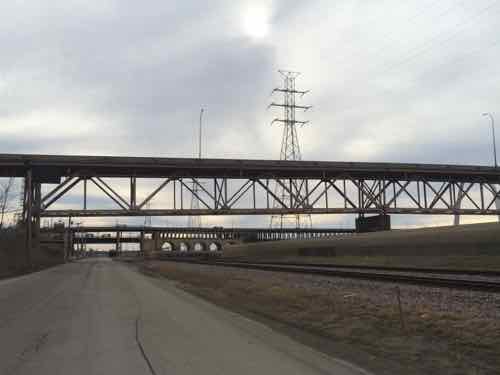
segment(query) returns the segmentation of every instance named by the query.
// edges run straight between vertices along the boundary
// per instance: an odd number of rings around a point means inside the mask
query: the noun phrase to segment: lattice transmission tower
[[[280,156],[280,160],[300,160],[302,158],[297,130],[298,125],[301,127],[310,121],[296,120],[296,109],[307,111],[311,106],[296,104],[296,95],[304,96],[308,91],[296,90],[295,80],[301,73],[292,71],[278,70],[283,78],[283,86],[274,89],[272,93],[283,93],[283,103],[278,103],[272,102],[268,107],[278,107],[283,109],[283,117],[274,119],[271,124],[280,123],[283,127]],[[284,205],[288,207],[308,207],[309,203],[306,198],[307,182],[303,180],[291,180],[278,180],[275,187],[275,194],[280,200],[274,199],[274,208],[283,208]],[[304,227],[312,227],[311,215],[306,214],[288,215],[272,215],[270,224],[271,228],[280,228],[293,225],[297,228]]]

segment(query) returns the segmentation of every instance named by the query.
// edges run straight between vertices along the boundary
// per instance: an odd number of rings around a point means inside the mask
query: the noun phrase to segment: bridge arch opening
[[[203,243],[199,242],[195,242],[193,246],[193,250],[196,252],[201,252],[205,250],[205,247]]]
[[[220,251],[220,246],[219,244],[215,242],[211,242],[208,247],[208,249],[211,253],[212,252]]]
[[[189,245],[185,242],[181,242],[179,245],[179,251],[182,252],[188,252],[189,250]]]
[[[163,244],[161,248],[162,251],[166,251],[169,252],[174,251],[174,247],[172,243],[168,242],[167,242],[163,243]]]

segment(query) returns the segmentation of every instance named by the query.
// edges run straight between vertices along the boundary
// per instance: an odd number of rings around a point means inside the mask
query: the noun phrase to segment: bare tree
[[[13,195],[13,189],[15,178],[11,177],[4,182],[0,184],[0,229],[4,228],[3,227],[5,215],[9,210],[9,206],[11,202]]]

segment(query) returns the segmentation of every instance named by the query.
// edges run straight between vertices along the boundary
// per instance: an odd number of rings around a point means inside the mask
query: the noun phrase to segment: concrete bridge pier
[[[116,236],[116,242],[115,251],[116,249],[117,254],[121,253],[122,248],[121,239],[121,234],[123,234],[119,231],[117,231]]]
[[[33,175],[33,170],[30,168],[25,171],[24,178],[23,203],[23,209],[22,218],[25,228],[25,258],[26,266],[30,269],[33,265],[33,253],[34,249],[38,249],[40,240],[40,227],[42,206],[41,179]]]
[[[154,246],[153,250],[161,250],[160,232],[154,232],[153,235],[153,240]]]
[[[140,246],[139,250],[142,255],[144,251],[144,247],[145,235],[144,231],[141,231],[140,234],[140,243],[139,247]]]
[[[379,214],[381,215],[369,216],[361,216],[356,219],[356,231],[359,233],[381,231],[391,230],[391,225],[390,216],[386,214]]]
[[[65,229],[63,237],[64,245],[63,243],[64,251],[64,258],[65,262],[70,256],[70,252],[73,245],[73,243],[72,239],[73,235],[71,231],[67,229]]]

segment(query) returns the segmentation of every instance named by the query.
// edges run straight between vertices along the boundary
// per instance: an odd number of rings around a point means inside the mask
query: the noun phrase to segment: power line
[[[423,72],[424,74],[428,74],[432,72],[440,69],[446,66],[452,65],[457,65],[468,57],[480,52],[484,52],[485,48],[490,48],[490,49],[500,44],[500,38],[492,43],[485,46],[482,46],[473,50],[469,51],[466,53],[461,55],[460,57],[449,60],[442,63],[438,65],[434,65],[429,69],[424,70]],[[412,82],[412,86],[416,85]]]
[[[383,52],[387,52],[388,48],[392,42],[396,40],[401,40],[399,35],[395,36],[394,31],[383,33],[381,40],[386,39],[386,43],[373,50],[375,52],[370,54],[370,58],[371,58]],[[402,21],[404,23],[412,23],[414,24],[418,17],[426,11],[435,7],[439,2],[435,1],[430,7],[425,7],[421,9],[421,10]],[[335,59],[334,61],[335,65],[339,65],[346,61],[356,58],[365,57],[358,49],[357,53],[344,56],[340,59]],[[442,17],[454,10],[457,4],[453,4],[453,5],[449,7],[443,12],[442,12],[436,16],[433,16],[433,18],[438,17]],[[463,4],[466,0],[459,2]],[[386,38],[390,36],[389,40]]]
[[[421,48],[417,50],[412,54],[397,62],[393,64],[389,64],[386,70],[391,70],[405,64],[410,61],[414,58],[431,50],[437,45],[441,45],[451,40],[460,33],[463,29],[471,24],[471,21],[479,18],[483,14],[492,8],[500,0],[495,0],[486,7],[481,9],[475,16],[466,20],[466,22],[460,22],[455,25],[458,26],[462,26],[442,40],[438,40],[440,36],[444,35],[446,33],[440,33],[425,43],[420,47],[426,46],[426,48]],[[436,42],[433,46],[434,40]]]
[[[401,60],[387,64],[378,65],[382,68],[382,71],[370,70],[373,72],[377,72],[377,76],[385,74],[388,72],[412,62],[417,57],[430,52],[437,45],[441,45],[444,43],[448,42],[458,35],[461,31],[470,25],[472,21],[476,21],[480,16],[494,7],[499,0],[494,0],[487,6],[483,8],[472,17],[466,20],[466,22],[460,22],[455,25],[462,25],[452,33],[448,35],[445,39],[439,40],[437,39],[446,33],[443,32],[439,33],[423,44],[414,49],[412,53]],[[373,78],[373,74],[368,71],[363,73]],[[350,71],[353,72],[355,68],[351,67],[350,70],[345,71],[344,75]],[[345,81],[343,84],[356,81],[352,79]],[[438,41],[437,42],[433,44],[434,41]]]

